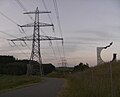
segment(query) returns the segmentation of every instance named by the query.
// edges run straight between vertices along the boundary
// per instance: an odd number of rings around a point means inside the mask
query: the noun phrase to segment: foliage
[[[60,78],[64,78],[64,74],[63,73],[54,71],[55,72],[52,72],[48,74],[47,73],[47,77]]]
[[[14,62],[11,62],[6,64],[0,63],[0,74],[4,74],[15,75],[22,75],[26,73],[27,68],[26,64],[28,64],[28,60],[14,60]]]
[[[5,64],[15,62],[15,58],[12,56],[0,56],[0,64]]]
[[[7,64],[14,62],[15,62],[15,58],[12,56],[0,56],[0,74],[2,74],[6,71],[7,67]]]
[[[89,68],[89,67],[88,63],[84,64],[82,63],[78,64],[80,65],[74,66],[74,71],[83,71]]]
[[[71,67],[57,67],[59,68],[55,68],[57,69],[53,72],[47,75],[49,77],[62,78],[63,78],[68,74],[70,74],[73,70],[73,68]]]
[[[55,66],[54,66],[50,63],[48,64],[43,64],[43,68],[44,72],[45,75],[52,72],[53,71],[55,71]]]
[[[36,61],[22,60],[14,60],[16,59],[12,56],[0,56],[0,74],[4,74],[15,75],[22,75],[26,74],[27,68],[27,64],[29,64],[30,63],[33,69],[33,70],[32,74],[35,75],[36,75],[40,74],[39,69],[40,71],[40,64]],[[53,66],[53,65],[49,63],[50,64],[42,64],[44,72],[44,74],[47,74],[55,70],[55,66]]]

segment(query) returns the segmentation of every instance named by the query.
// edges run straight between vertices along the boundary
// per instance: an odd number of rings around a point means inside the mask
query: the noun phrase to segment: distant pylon
[[[23,14],[35,14],[35,19],[34,23],[23,25],[19,27],[34,27],[33,35],[31,36],[24,37],[20,38],[18,38],[10,40],[10,41],[14,42],[12,41],[25,41],[23,42],[28,41],[32,41],[32,50],[30,58],[30,61],[28,65],[27,66],[27,75],[33,74],[32,73],[32,68],[31,61],[35,60],[38,61],[39,65],[40,63],[40,73],[41,77],[43,75],[42,60],[40,49],[40,47],[41,41],[46,40],[50,40],[48,41],[55,40],[63,40],[63,38],[52,37],[48,36],[44,36],[40,34],[40,28],[43,27],[50,26],[54,27],[54,26],[53,24],[41,23],[39,21],[39,14],[48,13],[52,13],[48,11],[39,11],[38,6],[35,11],[36,12],[27,12]]]
[[[67,61],[63,56],[60,61],[62,62],[58,63],[58,64],[62,66],[60,67],[67,67],[68,63],[67,65]]]

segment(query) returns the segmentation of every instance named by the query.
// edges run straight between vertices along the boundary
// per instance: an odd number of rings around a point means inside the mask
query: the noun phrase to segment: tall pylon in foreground
[[[41,35],[40,30],[41,27],[46,27],[50,26],[54,27],[54,25],[52,24],[45,23],[41,23],[39,20],[39,14],[50,13],[52,12],[46,11],[39,11],[38,6],[34,12],[27,12],[23,14],[35,14],[35,18],[34,23],[24,25],[20,26],[22,25],[18,25],[22,28],[23,27],[34,27],[33,35],[32,36],[28,36],[20,38],[18,38],[10,40],[10,41],[14,42],[15,41],[25,41],[23,42],[28,41],[32,41],[32,50],[30,58],[30,61],[28,65],[27,66],[27,75],[31,75],[32,73],[32,69],[33,71],[31,61],[35,60],[39,63],[40,67],[40,73],[41,77],[43,75],[42,60],[40,49],[41,45],[40,46],[41,42],[42,41],[47,40],[51,41],[52,40],[62,40],[63,42],[63,38],[52,37],[48,36]]]

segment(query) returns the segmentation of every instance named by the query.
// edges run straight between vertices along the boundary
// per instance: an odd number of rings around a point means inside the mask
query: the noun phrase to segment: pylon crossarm
[[[63,38],[54,37],[41,35],[39,40],[38,38],[36,39],[41,41],[44,40],[63,40]],[[24,37],[13,39],[8,39],[8,41],[13,41],[11,42],[16,41],[31,41],[35,40],[31,37],[33,36],[27,36],[29,37]]]
[[[23,14],[42,14],[47,13],[51,13],[51,11],[41,11],[37,12],[35,11],[33,12],[26,12]]]
[[[34,12],[26,12],[23,14],[39,14],[48,13],[52,13],[49,11],[39,11],[38,6]]]
[[[53,24],[43,23],[39,23],[39,27],[44,27],[51,26],[55,26]],[[34,27],[34,23],[29,23],[31,24],[28,24],[20,26],[21,27]]]
[[[40,38],[40,40],[63,40],[63,38],[52,37],[50,36],[45,36],[41,35]]]
[[[53,24],[43,23],[39,22],[40,25],[47,26],[55,26]]]
[[[34,23],[29,23],[31,24],[20,25],[20,27],[34,27]]]
[[[9,41],[25,41],[27,39],[32,39],[32,36],[27,36],[25,37],[18,38],[12,39],[6,39]]]

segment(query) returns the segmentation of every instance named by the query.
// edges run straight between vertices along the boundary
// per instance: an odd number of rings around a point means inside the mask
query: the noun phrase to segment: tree
[[[44,72],[45,75],[49,73],[50,73],[55,70],[55,66],[54,66],[50,63],[48,64],[43,64],[43,68]]]
[[[74,66],[74,71],[83,71],[89,68],[89,64],[88,63],[84,64],[81,62],[79,63],[81,64]]]
[[[17,60],[12,56],[0,56],[0,74],[4,74],[17,75],[25,75],[27,70],[27,63],[28,65],[30,61],[31,64],[32,66],[32,73],[33,75],[37,75],[40,74],[39,69],[40,71],[40,66],[38,62],[37,61],[23,60]],[[50,63],[48,64],[42,64],[44,72],[45,75],[53,71],[54,69],[55,71],[55,66],[54,66]]]

